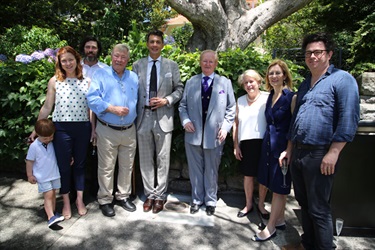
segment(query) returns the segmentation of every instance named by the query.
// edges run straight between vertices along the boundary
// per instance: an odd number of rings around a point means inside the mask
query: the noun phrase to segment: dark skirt
[[[261,154],[262,140],[263,139],[252,139],[250,140],[244,140],[240,142],[240,147],[242,154],[242,159],[239,164],[239,169],[242,174],[246,176],[251,176],[256,177],[258,173],[258,168]]]
[[[285,195],[289,194],[291,189],[291,178],[289,168],[285,178],[285,186],[283,182],[284,178],[279,163],[278,156],[280,155],[279,151],[273,153],[270,148],[270,137],[268,132],[266,132],[263,143],[262,148],[262,155],[260,161],[258,173],[258,179],[257,177],[259,183],[265,186],[270,190],[275,193]]]

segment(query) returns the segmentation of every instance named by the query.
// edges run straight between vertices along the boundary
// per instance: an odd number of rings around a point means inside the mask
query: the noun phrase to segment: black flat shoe
[[[193,214],[197,213],[201,205],[195,204],[193,204],[190,208],[190,213]]]
[[[252,207],[248,212],[244,213],[241,211],[238,212],[237,217],[240,218],[247,216],[248,214],[252,212],[254,208]]]
[[[115,216],[115,211],[112,204],[103,204],[105,205],[100,205],[100,208],[104,216],[111,217]]]
[[[276,236],[276,228],[275,230],[269,237],[265,238],[261,238],[257,235],[259,234],[256,234],[250,239],[256,242],[262,242],[267,241]]]
[[[286,230],[286,224],[284,223],[285,224],[276,225],[275,228],[279,230]]]

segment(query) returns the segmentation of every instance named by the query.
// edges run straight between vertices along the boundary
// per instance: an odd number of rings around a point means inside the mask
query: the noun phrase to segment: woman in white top
[[[254,70],[246,70],[243,74],[239,76],[238,83],[248,93],[238,98],[236,109],[236,116],[233,128],[234,150],[234,154],[237,160],[240,160],[239,168],[242,174],[244,174],[244,188],[246,199],[246,205],[242,210],[238,212],[237,217],[244,217],[253,210],[253,201],[254,179],[258,172],[258,168],[261,152],[262,141],[266,128],[266,121],[264,113],[269,93],[260,91],[260,87],[262,82],[262,77]],[[262,217],[267,219],[269,217],[269,213],[264,207],[264,202],[267,191],[266,187],[262,185],[259,185],[259,195],[258,210],[261,214]]]
[[[94,122],[89,123],[93,118],[87,104],[86,95],[90,84],[90,80],[83,77],[82,71],[81,58],[78,52],[69,46],[59,48],[55,70],[55,75],[49,80],[47,92],[45,101],[38,115],[38,120],[48,117],[53,109],[52,119],[56,128],[53,143],[57,161],[61,177],[61,187],[60,192],[63,198],[63,208],[62,213],[66,220],[71,217],[71,211],[69,194],[70,193],[72,180],[77,193],[76,205],[80,216],[85,215],[87,210],[83,201],[83,195],[85,175],[85,167],[87,151],[89,142],[94,139]],[[36,134],[34,130],[29,138],[34,141]]]

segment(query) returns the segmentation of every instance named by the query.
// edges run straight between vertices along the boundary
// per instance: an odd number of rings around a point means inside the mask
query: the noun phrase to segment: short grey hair
[[[128,55],[129,58],[130,56],[130,49],[128,45],[124,44],[118,44],[114,46],[112,50],[111,55],[113,55],[113,53],[115,50],[122,51],[120,52],[126,51]]]

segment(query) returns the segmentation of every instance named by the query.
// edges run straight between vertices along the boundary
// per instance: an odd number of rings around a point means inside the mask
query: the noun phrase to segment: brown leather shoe
[[[158,213],[163,210],[164,202],[164,200],[155,200],[153,208],[153,213],[156,213],[154,214]]]
[[[144,212],[148,212],[152,209],[154,202],[154,200],[153,199],[149,199],[147,198],[143,205],[143,208]]]

